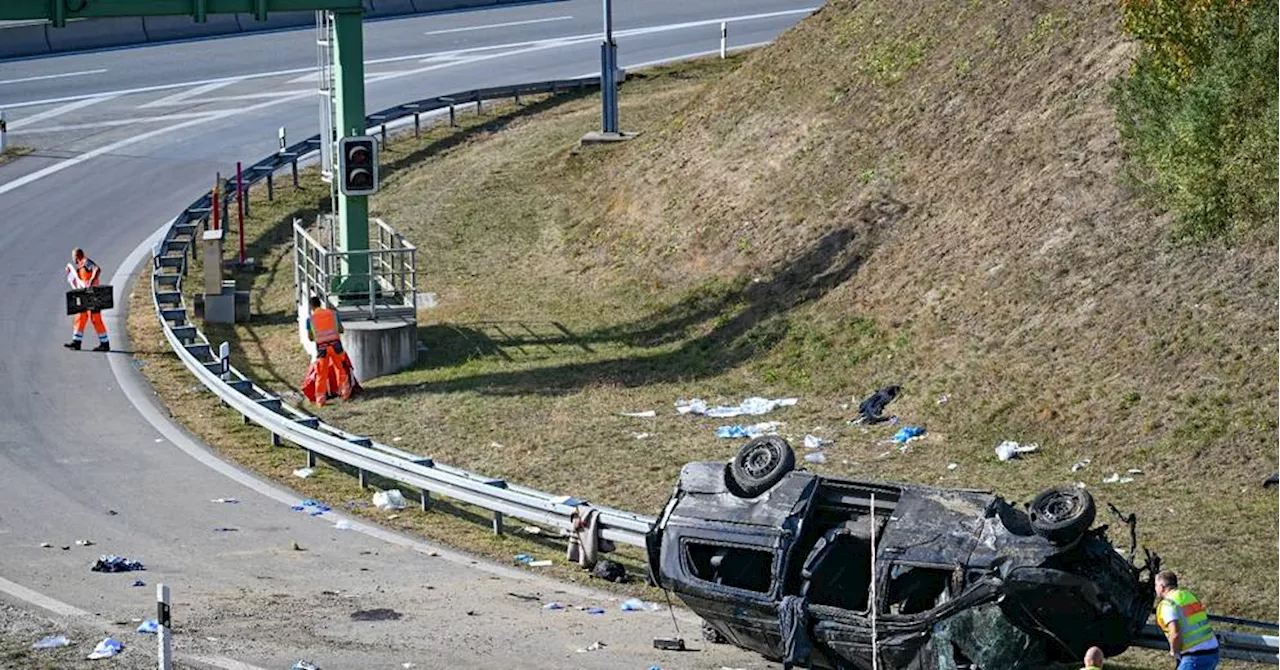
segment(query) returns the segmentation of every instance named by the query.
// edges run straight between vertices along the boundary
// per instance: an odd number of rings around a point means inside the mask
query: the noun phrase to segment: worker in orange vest
[[[72,262],[66,266],[66,279],[73,289],[87,288],[100,285],[101,269],[96,263],[87,257],[82,248],[75,248],[72,253]],[[99,345],[93,351],[106,352],[110,350],[108,333],[100,312],[94,311],[85,311],[76,315],[73,324],[73,340],[63,345],[67,348],[75,350],[81,349],[84,332],[87,323],[91,320],[99,340]]]
[[[329,389],[329,369],[332,365],[335,372],[338,387],[335,391],[347,388],[349,381],[344,359],[345,355],[341,343],[341,334],[345,331],[336,311],[323,306],[319,298],[313,297],[308,301],[312,313],[306,322],[308,338],[316,343],[316,398],[317,404],[323,406],[327,400],[337,397],[337,394]]]

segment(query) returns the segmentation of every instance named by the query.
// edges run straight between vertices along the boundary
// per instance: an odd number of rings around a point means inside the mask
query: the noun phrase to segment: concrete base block
[[[42,21],[32,21],[0,28],[0,58],[23,57],[49,53],[51,49],[46,32],[46,23]]]
[[[141,17],[130,17],[126,18],[103,18],[68,21],[63,28],[48,27],[47,32],[50,49],[55,52],[89,49],[145,43],[147,38]]]
[[[235,323],[235,293],[234,290],[217,295],[204,294],[204,319],[206,323],[229,324]]]
[[[638,136],[639,132],[625,132],[609,133],[598,131],[592,131],[583,136],[581,140],[581,145],[611,144],[626,141],[634,138]]]
[[[152,42],[203,37],[214,35],[233,34],[241,31],[236,15],[209,14],[205,23],[197,23],[191,16],[162,16],[144,17],[143,21],[148,40]]]
[[[416,322],[408,319],[397,318],[345,323],[345,333],[342,339],[344,348],[352,362],[356,378],[362,382],[408,369],[414,365],[417,359],[417,331]]]

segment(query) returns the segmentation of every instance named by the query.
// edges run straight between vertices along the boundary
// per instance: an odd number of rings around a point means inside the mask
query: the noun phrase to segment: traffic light
[[[339,185],[342,194],[348,196],[358,196],[371,195],[378,190],[378,173],[377,141],[372,137],[364,136],[340,138],[338,142],[338,172],[340,176]]]

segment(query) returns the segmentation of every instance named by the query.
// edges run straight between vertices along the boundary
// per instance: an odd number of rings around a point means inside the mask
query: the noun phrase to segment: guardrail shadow
[[[582,336],[571,331],[560,322],[494,321],[434,324],[418,327],[418,338],[428,348],[420,364],[425,367],[448,367],[483,358],[500,358],[509,362],[539,360],[565,355],[570,349],[592,354],[592,349]]]
[[[601,361],[556,365],[524,370],[487,373],[443,381],[418,384],[374,385],[366,390],[369,397],[400,395],[407,393],[471,391],[490,395],[559,394],[574,392],[587,385],[608,384],[631,387],[719,375],[775,348],[786,336],[790,326],[788,315],[795,309],[820,298],[854,277],[878,244],[881,231],[901,217],[908,209],[901,203],[887,201],[870,206],[875,211],[863,214],[869,225],[844,227],[827,233],[800,254],[775,268],[766,280],[744,282],[710,294],[697,294],[634,322],[599,329],[574,339],[587,347],[594,343],[620,343],[641,351],[635,355]],[[717,324],[703,334],[691,338],[688,334],[712,321]],[[657,354],[644,351],[664,347]],[[674,349],[664,348],[678,342]]]

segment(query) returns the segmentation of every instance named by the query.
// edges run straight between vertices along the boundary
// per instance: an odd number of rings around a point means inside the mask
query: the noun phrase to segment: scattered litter
[[[401,664],[401,667],[406,669],[406,670],[411,668],[416,667],[414,663],[410,662],[406,662]]]
[[[351,522],[344,519],[340,519],[334,525],[335,530],[350,530],[354,527]]]
[[[146,570],[142,563],[122,557],[111,555],[104,555],[91,567],[91,571],[109,573]]]
[[[886,408],[896,397],[902,388],[896,385],[891,385],[878,390],[859,404],[859,417],[855,421],[859,423],[877,423],[887,420],[882,414]]]
[[[648,669],[649,670],[661,670],[660,666],[656,664],[652,664]]]
[[[548,567],[552,565],[552,561],[548,559],[541,560],[531,561],[526,564],[530,567]]]
[[[954,470],[958,468],[958,464],[954,462],[950,462],[952,463],[948,463],[947,468],[949,470]]]
[[[906,443],[916,439],[922,438],[926,434],[926,429],[921,426],[904,426],[896,432],[891,441],[897,443]]]
[[[826,454],[819,452],[805,454],[803,458],[806,462],[818,464],[826,463],[827,459]]]
[[[550,502],[567,506],[574,507],[585,504],[587,501],[570,496],[558,496],[550,499]]]
[[[744,425],[722,426],[717,428],[716,433],[716,437],[729,439],[734,438],[754,438],[764,435],[776,434],[778,428],[785,424],[781,422],[762,422],[757,424]]]
[[[542,608],[544,610],[561,610],[565,609],[564,605],[558,602],[550,602],[543,605]]]
[[[676,409],[681,414],[695,414],[718,418],[728,418],[743,415],[761,415],[769,412],[779,407],[793,406],[799,402],[797,398],[768,399],[759,397],[750,397],[745,399],[738,406],[719,406],[709,409],[704,401],[696,398],[688,401],[680,400],[676,401]]]
[[[1134,481],[1134,477],[1123,477],[1116,473],[1113,474],[1103,479],[1101,483],[1108,484],[1126,484]]]
[[[305,467],[293,471],[293,475],[300,478],[308,478],[314,474],[314,469],[309,467]]]
[[[142,622],[136,630],[137,633],[146,634],[157,634],[159,630],[158,621],[147,619]]]
[[[43,638],[32,645],[32,649],[48,649],[57,648],[69,645],[71,641],[65,636],[60,635],[56,636],[51,636]]]
[[[1087,488],[1086,484],[1084,482],[1080,482],[1078,481],[1074,486],[1078,489],[1083,489]]]
[[[1131,475],[1145,474],[1143,470],[1136,468],[1131,468],[1126,472]]]
[[[605,643],[597,641],[592,643],[592,644],[585,648],[580,648],[576,650],[579,653],[583,653],[587,652],[600,650],[606,647]]]
[[[210,501],[213,503],[237,504],[241,501],[235,498],[217,498]]]
[[[805,449],[820,449],[831,444],[831,441],[810,434],[806,434],[803,441]]]
[[[118,511],[108,509],[105,513],[109,516],[114,516],[118,515]]]
[[[1070,468],[1072,472],[1076,472],[1085,468],[1091,463],[1091,459],[1087,458],[1079,461],[1073,464]]]
[[[950,394],[943,394],[936,399],[935,402],[936,405],[944,405],[948,403],[950,399]]]
[[[655,649],[675,651],[685,651],[686,649],[684,638],[668,638],[660,637],[653,639],[653,645]]]
[[[592,574],[596,577],[608,581],[618,583],[625,583],[627,580],[627,573],[625,567],[615,561],[604,559],[598,561],[593,569]]]
[[[661,610],[661,606],[656,603],[641,600],[636,598],[625,600],[621,605],[621,610],[625,612],[636,611],[646,611],[653,612]]]
[[[1021,454],[1035,452],[1040,448],[1036,442],[1028,445],[1021,445],[1016,442],[1007,440],[1000,443],[995,449],[995,453],[1000,461],[1007,461],[1013,459]]]
[[[605,613],[605,609],[598,607],[587,607],[584,611],[590,615],[600,615]]]
[[[109,637],[104,639],[96,645],[94,650],[86,658],[90,660],[94,660],[106,658],[110,658],[118,654],[123,648],[123,644],[115,639]]]
[[[532,556],[525,554],[517,554],[513,559],[518,563],[526,564],[531,563],[535,560]]]
[[[52,548],[52,544],[47,542],[42,542],[40,545],[41,548]]]
[[[385,491],[380,491],[374,494],[372,499],[375,506],[384,511],[391,510],[400,510],[407,507],[407,501],[401,492],[397,488]]]
[[[391,514],[386,517],[387,520],[394,520],[400,518],[400,514]]]
[[[234,527],[216,527],[212,530],[215,532],[238,532],[239,529]]]
[[[1269,476],[1263,482],[1263,489],[1277,487],[1280,483],[1280,473],[1276,473]]]
[[[307,550],[295,541],[291,541],[291,549],[294,551],[305,551]]]
[[[637,440],[643,440],[647,439],[652,436],[650,433],[632,433],[632,437]]]
[[[542,529],[538,527],[532,526],[526,526],[521,528],[521,531],[526,534],[533,535],[539,535],[542,533]]]
[[[131,585],[131,587],[145,587],[146,583],[142,580],[139,579],[134,581]]]
[[[305,660],[298,660],[289,670],[321,670],[320,666]]]
[[[400,436],[394,436],[392,439],[393,442],[400,442],[403,438]]]
[[[402,616],[400,613],[392,609],[384,608],[376,608],[378,609],[358,610],[350,614],[350,618],[355,621],[378,621],[399,620]]]
[[[157,438],[153,441],[156,443],[161,443],[164,441],[163,438]]]
[[[654,410],[647,410],[649,411],[633,412],[623,412],[619,414],[620,416],[638,418],[653,418],[657,416],[657,412]]]
[[[521,594],[513,592],[508,592],[507,595],[514,598],[525,601],[536,601],[540,600],[540,596],[536,595]]]
[[[309,510],[309,516],[317,516],[322,514],[331,510],[331,508],[317,501],[310,499],[305,499],[300,504],[290,507],[295,511],[302,511]]]

